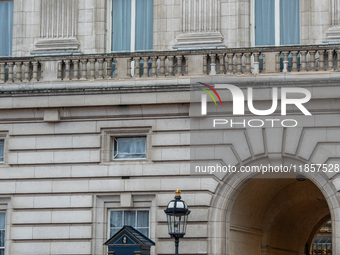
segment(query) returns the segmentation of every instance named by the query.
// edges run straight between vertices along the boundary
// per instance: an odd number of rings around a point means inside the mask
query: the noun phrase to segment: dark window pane
[[[146,158],[146,137],[119,137],[121,138],[116,138],[114,141],[114,158]]]
[[[136,227],[136,211],[124,211],[124,225],[133,226],[131,227]]]
[[[5,222],[6,214],[3,212],[1,212],[0,215],[0,229],[5,229]]]
[[[0,29],[1,33],[0,48],[0,56],[11,56],[12,54],[12,49],[13,19],[13,1],[0,1]]]
[[[149,225],[149,212],[147,211],[137,211],[137,227],[148,227]]]
[[[123,223],[122,216],[123,218],[122,214],[122,211],[111,211],[110,226],[111,228],[120,227],[121,229],[122,225],[122,221]]]
[[[5,230],[1,230],[0,233],[0,247],[4,247],[5,245]]]
[[[131,41],[131,1],[127,0],[113,0],[112,3],[112,51],[130,51]]]
[[[149,237],[149,228],[138,228],[136,229],[147,237]]]

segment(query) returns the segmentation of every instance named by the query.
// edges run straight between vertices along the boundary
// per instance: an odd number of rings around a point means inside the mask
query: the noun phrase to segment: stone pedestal
[[[182,34],[177,37],[177,43],[172,47],[175,49],[181,50],[182,49],[212,49],[225,48],[225,46],[223,40],[224,40],[222,34],[219,32],[200,32],[196,33],[190,33]]]
[[[327,43],[332,44],[332,43],[336,44],[340,43],[340,26],[334,26],[330,28],[326,31],[326,37],[323,41],[323,43]]]

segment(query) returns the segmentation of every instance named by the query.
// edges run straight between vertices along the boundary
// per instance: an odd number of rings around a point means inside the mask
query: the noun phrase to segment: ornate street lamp
[[[168,228],[169,234],[170,236],[175,238],[175,254],[178,255],[179,238],[181,238],[185,235],[188,216],[190,214],[190,210],[188,208],[186,204],[182,199],[181,201],[181,195],[180,197],[181,192],[177,189],[175,192],[176,196],[175,195],[175,200],[171,200],[168,204],[167,209],[163,211],[166,213],[167,217]]]

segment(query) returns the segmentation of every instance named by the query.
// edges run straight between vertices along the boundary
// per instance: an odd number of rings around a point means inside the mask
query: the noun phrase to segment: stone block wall
[[[75,14],[77,19],[76,26],[77,25],[75,38],[80,43],[79,50],[83,53],[103,53],[109,51],[109,46],[107,42],[108,32],[108,23],[110,19],[107,9],[110,2],[105,0],[94,1],[92,0],[79,0],[75,2],[78,9]],[[218,20],[218,31],[223,35],[223,44],[227,47],[250,47],[252,44],[251,40],[252,26],[252,0],[221,0],[216,2],[218,7],[218,12],[220,16],[220,20]],[[178,41],[178,36],[185,34],[192,33],[186,31],[187,27],[188,18],[188,11],[183,9],[183,5],[186,0],[165,0],[167,1],[154,0],[154,50],[158,51],[167,50],[173,50]],[[13,56],[29,56],[36,48],[35,44],[41,39],[41,24],[42,20],[41,15],[42,5],[40,0],[14,0],[13,41]],[[313,1],[301,0],[300,4],[301,44],[319,44],[326,35],[326,32],[332,24],[332,17],[336,14],[332,14],[329,1]],[[187,14],[187,18],[182,17]]]

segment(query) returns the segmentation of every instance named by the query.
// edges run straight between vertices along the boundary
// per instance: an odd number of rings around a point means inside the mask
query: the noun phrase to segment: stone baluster
[[[44,62],[39,62],[40,66],[40,78],[38,75],[39,81],[43,81],[44,74],[43,69],[44,71]],[[38,70],[39,72],[39,69]],[[39,73],[38,74],[39,76]]]
[[[134,57],[135,65],[135,72],[133,77],[136,78],[138,78],[140,75],[140,57]]]
[[[7,63],[8,67],[8,71],[9,69],[8,74],[8,79],[7,83],[12,83],[13,81],[13,68],[14,64],[13,62],[9,62]]]
[[[262,62],[263,60],[262,64],[263,62],[261,73],[265,73],[266,71],[266,54],[262,53],[261,52],[262,58],[263,59]]]
[[[148,57],[144,57],[143,60],[143,73],[142,77],[148,77],[148,62],[149,58]]]
[[[161,56],[159,57],[160,61],[160,76],[164,76],[165,74],[165,56]]]
[[[24,73],[24,77],[23,82],[28,82],[29,80],[29,72],[30,62],[25,62],[27,61],[23,62],[24,66],[25,66]],[[59,64],[58,67],[59,68]],[[59,69],[57,70],[59,71]],[[59,76],[58,77],[59,79]]]
[[[81,73],[80,80],[86,80],[87,72],[87,59],[82,59],[80,60],[81,64]]]
[[[219,61],[219,74],[224,74],[225,59],[224,58],[225,55],[224,54],[220,54],[218,55]]]
[[[57,66],[57,78],[61,80],[62,78],[62,61],[58,61]]]
[[[104,59],[99,59],[97,60],[98,62],[98,75],[97,79],[101,79],[105,78],[103,76],[103,67]]]
[[[287,51],[283,51],[285,52],[282,52],[284,58],[283,63],[283,71],[281,72],[286,73],[288,72],[288,58],[289,52]]]
[[[333,50],[328,50],[328,71],[333,71]]]
[[[70,80],[70,60],[64,60],[65,66],[65,76],[63,80],[67,81]]]
[[[259,52],[255,52],[253,53],[254,59],[254,68],[253,73],[254,75],[259,74],[259,57],[260,53]]]
[[[22,66],[22,62],[17,62],[15,63],[17,68],[16,73],[16,82],[21,82]]]
[[[79,60],[77,59],[73,60],[72,60],[74,68],[74,71],[72,80],[78,80],[79,68]]]
[[[1,63],[0,64],[0,83],[4,83],[5,81],[5,67],[7,65],[3,62]]]
[[[216,54],[209,54],[209,56],[211,60],[211,64],[210,64],[211,66],[209,75],[216,75]]]
[[[169,76],[173,76],[174,74],[173,68],[174,62],[174,56],[168,56],[169,64]]]
[[[301,57],[301,67],[300,72],[305,72],[307,71],[306,66],[306,57],[307,51],[300,51]]]
[[[112,58],[105,58],[106,66],[106,70],[105,79],[111,79],[112,67]],[[130,69],[130,76],[131,74],[131,61],[128,61],[128,69]]]
[[[89,80],[94,80],[95,78],[95,61],[97,61],[93,58],[91,58],[90,60],[89,58],[90,64],[90,73]]]
[[[319,54],[319,71],[323,71],[325,70],[324,67],[324,50],[318,50]]]
[[[31,81],[35,82],[39,80],[37,80],[38,68],[38,63],[37,61],[33,61],[32,63],[33,67],[33,74],[32,79]]]
[[[156,73],[157,68],[157,64],[156,61],[157,63],[157,58],[156,56],[152,56],[151,58],[152,64],[152,70],[151,77],[155,77],[157,76]]]
[[[291,53],[293,58],[292,63],[293,64],[292,67],[292,72],[297,72],[298,70],[297,66],[298,60],[297,62],[298,51],[292,51]]]
[[[176,56],[177,62],[177,71],[176,76],[182,76],[182,56],[180,55],[178,56]]]
[[[337,58],[337,71],[340,71],[340,50],[336,50]]]
[[[132,77],[132,67],[131,66],[133,62],[132,63],[133,59],[134,58],[131,58],[127,60],[127,77]]]
[[[279,52],[275,54],[275,72],[280,73],[280,54]]]
[[[233,58],[234,54],[232,53],[227,53],[228,65],[228,72],[226,73],[230,74],[233,74]]]
[[[242,74],[242,55],[244,54],[240,53],[236,53],[237,63],[237,74]]]
[[[203,72],[204,74],[208,74],[207,65],[207,55],[204,55],[203,58]]]
[[[187,75],[188,75],[188,56],[184,56],[185,66],[184,74]]]
[[[245,74],[250,74],[251,62],[251,53],[244,53],[246,59],[245,66]]]
[[[316,52],[315,50],[311,50],[309,51],[310,57],[310,71],[314,71],[316,70],[315,65],[315,56]]]

